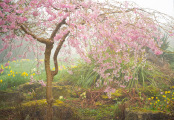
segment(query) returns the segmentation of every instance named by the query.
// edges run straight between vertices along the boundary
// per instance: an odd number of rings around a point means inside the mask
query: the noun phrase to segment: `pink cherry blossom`
[[[120,85],[120,87],[125,88],[127,86],[123,85]]]
[[[12,0],[4,0],[5,3],[8,3]]]
[[[11,51],[9,52],[8,53],[5,57],[7,58],[10,58],[12,54],[12,51]]]
[[[159,50],[155,50],[155,54],[157,55],[161,55],[163,52]]]
[[[34,11],[33,14],[33,16],[38,16],[39,15],[38,11]]]
[[[20,14],[24,12],[21,10],[16,10],[16,13],[20,13]]]
[[[4,22],[1,18],[0,21],[0,25],[4,25],[5,24],[5,20]]]
[[[1,73],[5,70],[1,68],[0,70],[0,74]]]
[[[5,67],[9,66],[9,62],[8,62],[4,65]]]
[[[37,81],[43,86],[41,87],[45,87],[46,85],[44,81],[42,80]]]
[[[71,75],[73,74],[72,70],[68,70],[67,72]]]

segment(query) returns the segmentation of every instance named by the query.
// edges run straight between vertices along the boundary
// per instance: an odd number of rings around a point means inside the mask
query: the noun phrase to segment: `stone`
[[[139,109],[131,110],[127,108],[126,107],[125,114],[125,120],[170,120],[171,116],[168,114],[161,111],[154,111],[146,110],[148,111],[143,111]]]

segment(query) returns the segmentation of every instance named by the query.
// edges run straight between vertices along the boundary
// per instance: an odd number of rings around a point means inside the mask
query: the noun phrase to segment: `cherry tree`
[[[0,53],[9,48],[11,49],[6,56],[7,59],[13,54],[13,50],[22,46],[24,41],[33,44],[27,47],[28,51],[32,50],[37,51],[34,46],[41,42],[44,45],[39,45],[39,51],[45,51],[45,59],[44,57],[47,84],[46,86],[47,112],[47,120],[52,120],[53,113],[52,108],[53,101],[52,90],[52,84],[54,76],[58,73],[58,65],[57,58],[60,52],[61,48],[68,46],[74,47],[79,55],[89,64],[93,58],[96,62],[97,60],[95,70],[99,73],[102,78],[106,78],[107,81],[112,82],[114,77],[119,77],[120,70],[125,73],[125,80],[131,79],[131,69],[135,69],[139,54],[144,53],[145,47],[149,47],[151,49],[157,54],[163,53],[160,49],[162,33],[158,28],[166,28],[161,26],[160,22],[156,19],[155,13],[142,9],[135,8],[127,3],[115,3],[114,5],[106,2],[104,3],[98,3],[87,0],[21,0],[15,1],[11,0],[4,0],[0,2],[0,31],[3,48],[0,49]],[[130,52],[134,54],[135,65],[128,69],[122,69],[124,65],[128,64],[130,60]],[[50,64],[51,52],[53,52],[53,58],[55,70],[50,70]],[[167,28],[167,32],[171,32],[171,28]],[[24,58],[27,54],[25,52],[23,56]],[[106,71],[111,69],[111,73]],[[54,45],[56,49],[53,51]],[[92,56],[92,59],[88,56]],[[123,83],[117,83],[121,85]]]
[[[60,0],[56,1],[52,0],[21,0],[15,1],[9,0],[5,0],[0,2],[0,25],[1,25],[0,29],[2,44],[3,47],[0,50],[1,53],[10,47],[10,51],[8,53],[5,58],[10,58],[12,55],[12,51],[17,48],[22,46],[24,42],[30,42],[33,46],[30,46],[26,49],[30,50],[32,49],[36,52],[34,46],[39,42],[44,44],[45,48],[43,46],[39,46],[41,51],[45,49],[45,66],[46,74],[47,78],[46,95],[48,105],[47,110],[47,120],[51,120],[53,115],[52,106],[53,101],[52,90],[52,84],[53,78],[58,72],[58,66],[57,57],[63,44],[66,39],[68,39],[68,44],[77,49],[78,53],[80,53],[84,59],[87,58],[84,54],[83,44],[81,42],[87,43],[88,30],[91,26],[89,25],[95,20],[99,13],[97,8],[97,4],[90,1],[72,0]],[[51,52],[53,48],[53,45],[57,45],[53,55],[53,58],[55,69],[53,72],[50,68],[50,60]],[[22,57],[26,57],[25,53]],[[83,41],[79,40],[83,39]]]

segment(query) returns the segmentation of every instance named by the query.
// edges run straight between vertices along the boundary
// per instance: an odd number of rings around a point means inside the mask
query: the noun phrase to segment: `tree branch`
[[[67,36],[69,35],[70,31],[68,31],[62,38],[59,43],[55,51],[53,59],[54,61],[55,71],[52,71],[53,78],[58,72],[58,66],[57,57],[60,50]]]
[[[52,7],[53,9],[58,11],[61,10],[65,12],[68,12],[67,8],[66,10],[59,9],[55,7],[52,5]]]
[[[122,11],[112,11],[114,12],[109,12],[103,13],[98,16],[101,16],[107,14],[122,13],[124,12]],[[131,8],[124,11],[125,12],[130,12],[135,10],[136,9],[138,8]]]
[[[67,23],[65,22],[66,18],[65,18],[58,24],[57,24],[56,28],[55,28],[50,37],[50,41],[51,39],[52,41],[55,36],[57,32],[63,24]]]
[[[21,28],[26,34],[31,35],[35,39],[38,41],[45,44],[53,44],[53,42],[48,39],[44,39],[44,38],[39,38],[36,35],[31,32],[30,32],[30,30],[28,30],[25,28],[26,26],[25,25],[20,25]],[[24,26],[25,26],[25,27]]]

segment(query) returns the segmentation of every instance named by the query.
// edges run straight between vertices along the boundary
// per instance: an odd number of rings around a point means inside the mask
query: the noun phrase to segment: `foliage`
[[[163,42],[161,46],[162,51],[163,49],[163,54],[159,56],[161,57],[165,60],[170,63],[170,64],[174,62],[173,59],[174,61],[174,52],[170,46],[169,43],[168,38],[170,38],[166,35],[164,35],[162,39],[161,37],[161,39]]]
[[[99,74],[94,71],[93,70],[95,66],[92,64],[88,64],[81,61],[80,61],[76,64],[78,65],[67,67],[67,71],[61,74],[63,75],[58,78],[61,79],[64,81],[68,81],[72,84],[86,88],[94,87],[96,82],[97,82],[98,77],[99,79]]]
[[[19,61],[7,62],[10,64],[7,66],[3,66],[1,63],[1,69],[3,69],[3,70],[0,74],[1,79],[0,83],[1,81],[0,86],[0,90],[6,90],[8,88],[14,88],[21,84],[28,82],[29,82],[30,78],[29,75],[30,77],[29,68],[28,70],[26,65],[25,68],[21,66],[24,64],[25,64],[27,63],[22,61],[22,59],[19,63]],[[30,74],[33,75],[33,73]]]
[[[137,71],[136,75],[137,73],[138,77],[139,78],[137,82],[138,82],[144,87],[148,85],[150,85],[156,87],[162,87],[162,85],[169,84],[171,80],[172,76],[170,76],[170,74],[165,73],[167,72],[162,71],[162,69],[160,67],[156,66],[153,64],[147,61],[144,66],[140,65],[141,66],[137,67]],[[136,85],[138,85],[137,83]]]
[[[143,63],[143,61],[142,63],[140,58],[139,61],[141,62],[138,62],[135,68],[131,69],[129,68],[133,67],[134,63],[134,58],[130,59],[129,63],[125,65],[121,63],[121,65],[120,63],[121,68],[118,74],[119,78],[118,76],[116,80],[115,76],[113,79],[113,82],[111,82],[111,87],[114,84],[121,83],[123,84],[119,86],[117,85],[119,87],[123,87],[134,88],[134,87],[138,88],[142,86],[143,87],[148,86],[146,85],[151,85],[155,87],[157,87],[165,84],[169,84],[169,81],[171,81],[172,76],[168,75],[170,74],[163,73],[163,71],[156,66],[150,62],[147,61]],[[112,79],[109,77],[105,79],[102,79],[101,77],[97,77],[100,78],[102,80],[100,83],[101,86],[103,86],[105,82],[109,79]],[[130,71],[129,72],[129,76],[131,77],[129,77],[124,73],[120,71],[126,70]],[[106,71],[107,74],[111,74],[113,71],[111,70]],[[93,65],[95,63],[94,61]],[[165,81],[167,82],[164,82]]]
[[[172,109],[174,101],[174,86],[173,86],[168,90],[162,91],[155,96],[152,96],[147,99],[147,103],[145,103],[149,106],[145,109],[156,110],[167,112],[167,111],[172,113],[173,112]]]
[[[111,105],[107,105],[105,106],[101,106],[95,109],[91,109],[87,108],[79,109],[78,110],[79,115],[83,117],[81,118],[86,118],[95,120],[106,119],[113,119],[114,117],[114,112],[115,106]]]
[[[15,89],[18,85],[28,82],[37,82],[41,83],[42,79],[44,81],[46,80],[44,79],[46,75],[44,68],[42,67],[43,63],[39,63],[42,64],[38,66],[39,67],[34,67],[38,65],[36,58],[35,60],[31,59],[22,59],[20,60],[8,61],[9,66],[5,66],[2,64],[0,64],[0,68],[3,70],[0,74],[1,79],[0,80],[0,90],[6,90],[7,88],[11,88]],[[59,80],[64,79],[66,75],[70,75],[69,74],[66,67],[60,63],[61,66],[59,66],[59,75],[57,75],[54,79],[55,82]],[[43,59],[38,60],[41,62],[43,62]],[[53,65],[51,66],[53,70],[56,68],[52,67]]]
[[[115,105],[114,116],[115,120],[124,120],[125,118],[125,112],[126,106],[124,102],[119,103],[119,102]]]

